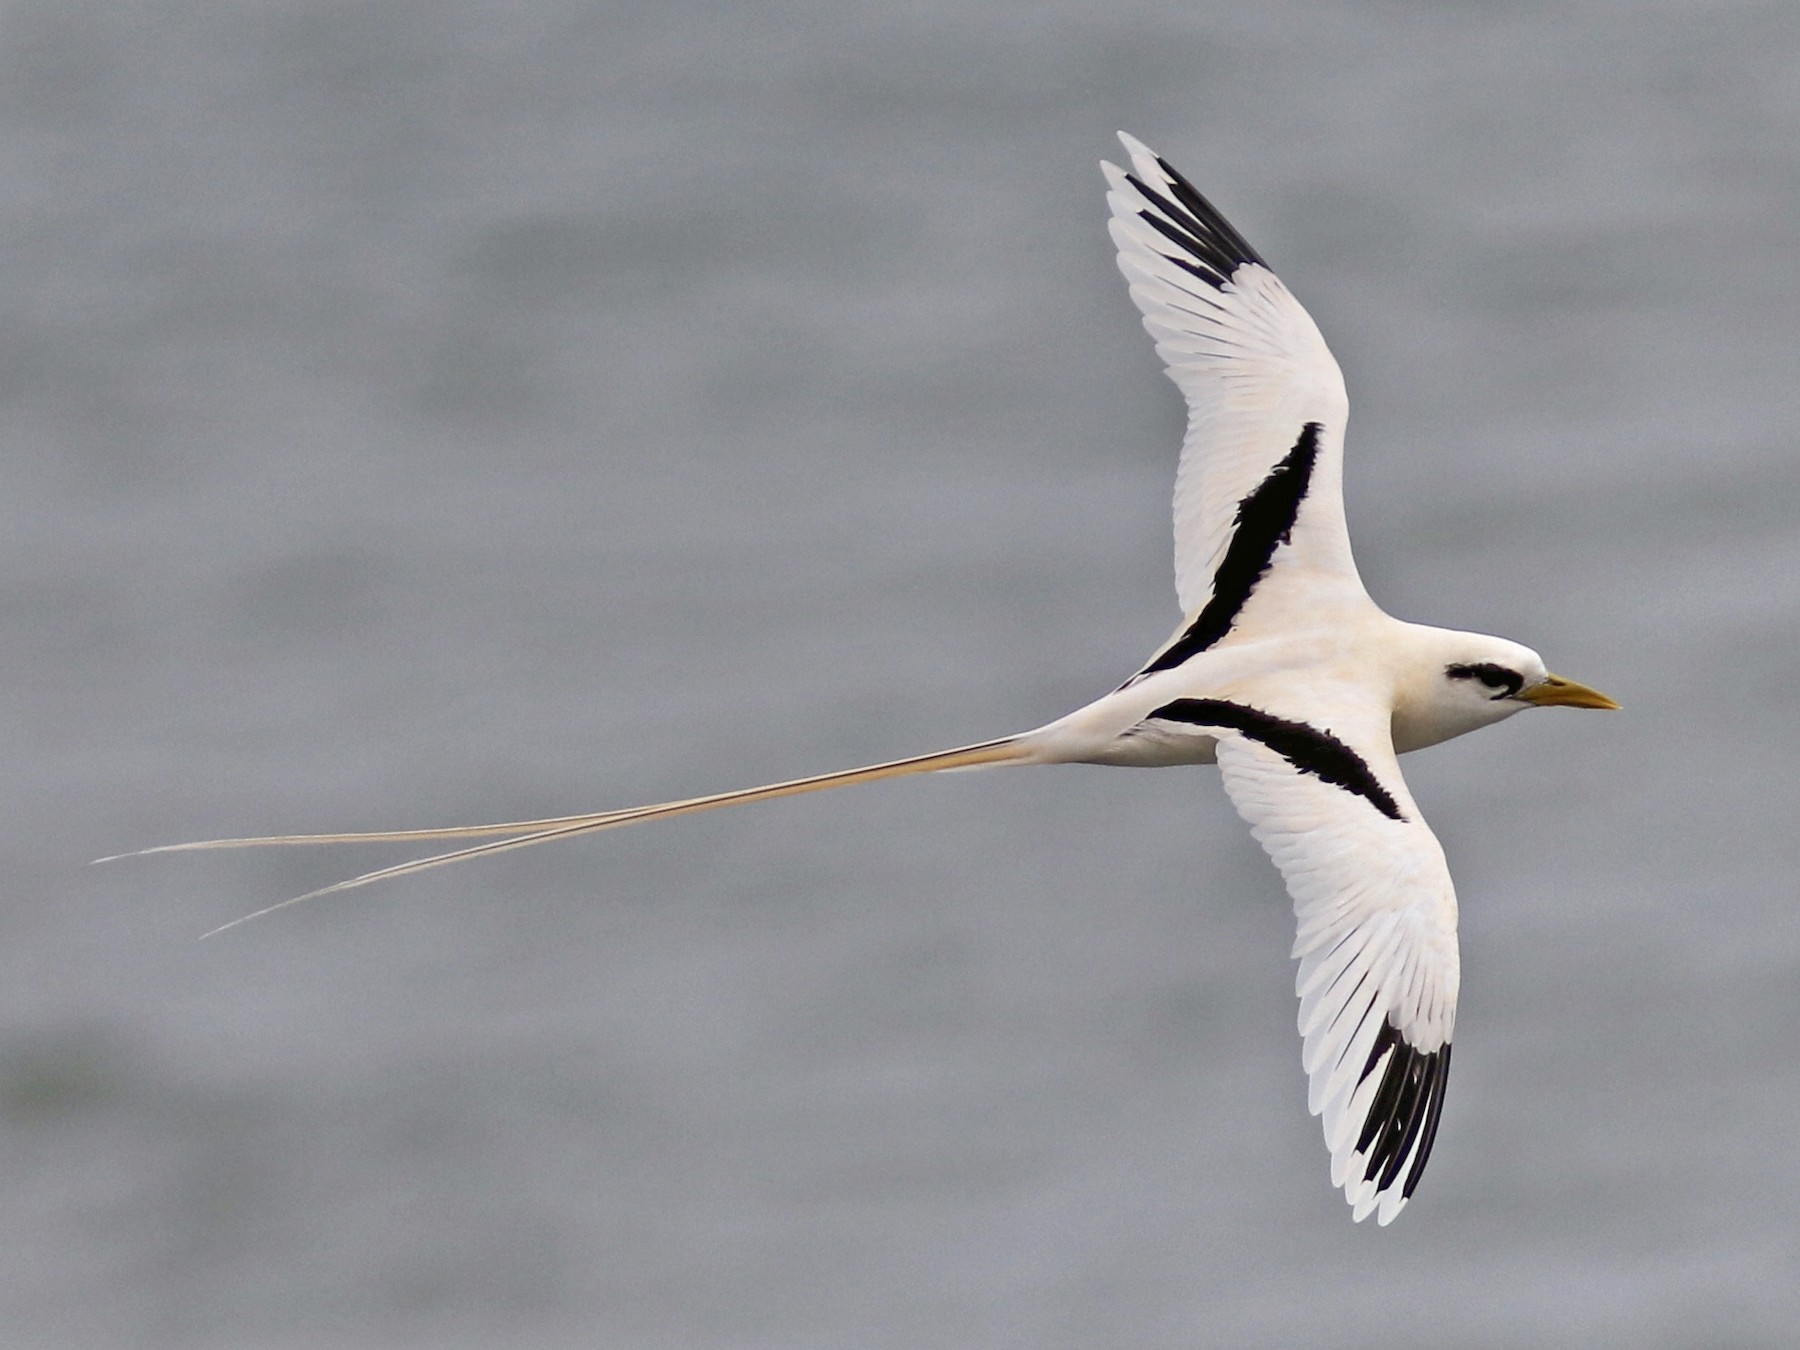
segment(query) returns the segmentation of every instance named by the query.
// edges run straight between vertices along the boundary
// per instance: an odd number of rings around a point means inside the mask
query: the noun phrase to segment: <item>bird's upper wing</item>
[[[1302,720],[1277,715],[1247,698],[1180,700],[1151,716],[1204,729],[1215,736],[1224,788],[1285,879],[1297,917],[1299,1020],[1311,1112],[1321,1116],[1335,1184],[1343,1188],[1358,1221],[1373,1211],[1384,1226],[1412,1195],[1432,1148],[1448,1073],[1459,973],[1456,900],[1442,850],[1407,791],[1388,735],[1386,710],[1372,707]]]
[[[1141,143],[1120,133],[1132,163],[1129,171],[1104,163],[1118,263],[1170,375],[1188,401],[1189,417],[1174,497],[1176,584],[1183,612],[1193,617],[1223,590],[1234,619],[1251,586],[1274,564],[1277,543],[1284,544],[1282,567],[1299,561],[1315,579],[1337,576],[1360,591],[1343,516],[1340,464],[1348,405],[1341,372],[1312,319],[1244,239],[1186,180]],[[1235,534],[1255,536],[1231,550]]]

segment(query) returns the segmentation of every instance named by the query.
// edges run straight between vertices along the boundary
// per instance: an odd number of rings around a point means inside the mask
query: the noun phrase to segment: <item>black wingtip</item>
[[[1203,226],[1207,234],[1221,244],[1221,252],[1236,265],[1251,264],[1267,267],[1266,263],[1221,213],[1178,171],[1158,154],[1155,162],[1170,178],[1170,191],[1195,220]]]
[[[1364,1179],[1375,1180],[1378,1190],[1386,1193],[1400,1178],[1401,1168],[1407,1167],[1401,1186],[1402,1199],[1410,1198],[1426,1167],[1436,1136],[1452,1051],[1448,1042],[1428,1054],[1411,1045],[1390,1021],[1383,1024],[1364,1071],[1365,1080],[1391,1048],[1392,1052],[1357,1143],[1357,1151],[1364,1156]]]
[[[1140,217],[1189,256],[1172,260],[1216,287],[1224,285],[1241,265],[1268,265],[1217,209],[1163,157],[1122,133],[1121,140],[1132,153],[1133,164],[1125,177],[1155,209],[1138,212]],[[1165,182],[1146,182],[1147,174],[1138,171],[1143,160],[1153,162]]]

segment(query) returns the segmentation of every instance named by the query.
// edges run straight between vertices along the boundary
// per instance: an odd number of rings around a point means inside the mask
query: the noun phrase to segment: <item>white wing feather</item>
[[[1174,497],[1176,585],[1183,611],[1192,614],[1204,604],[1240,503],[1290,451],[1306,423],[1320,424],[1320,452],[1303,531],[1296,531],[1288,556],[1296,561],[1357,580],[1343,517],[1341,469],[1347,402],[1342,375],[1314,322],[1283,285],[1191,186],[1141,143],[1120,132],[1132,162],[1129,172],[1103,163],[1119,266],[1169,373],[1187,400],[1189,416]],[[1193,239],[1198,224],[1205,242],[1242,252],[1228,274],[1151,223],[1154,219]]]
[[[1394,820],[1366,797],[1297,767],[1275,749],[1234,732],[1221,733],[1217,753],[1225,789],[1286,882],[1297,917],[1299,1021],[1311,1112],[1321,1116],[1335,1185],[1342,1187],[1358,1221],[1373,1211],[1383,1226],[1397,1215],[1417,1182],[1433,1142],[1447,1068],[1459,980],[1456,900],[1442,850],[1408,794],[1386,731],[1374,717],[1323,727],[1362,758],[1402,816]]]

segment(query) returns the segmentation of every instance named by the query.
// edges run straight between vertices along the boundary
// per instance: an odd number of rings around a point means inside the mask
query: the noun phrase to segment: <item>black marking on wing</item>
[[[1452,1048],[1447,1041],[1435,1052],[1423,1053],[1409,1043],[1391,1021],[1383,1023],[1359,1081],[1366,1081],[1389,1050],[1393,1052],[1376,1092],[1357,1143],[1357,1151],[1364,1155],[1364,1179],[1375,1179],[1378,1191],[1390,1190],[1410,1154],[1414,1157],[1403,1184],[1402,1198],[1410,1198],[1424,1170],[1435,1139],[1442,1108]]]
[[[1295,445],[1259,485],[1240,501],[1234,517],[1234,533],[1214,575],[1209,598],[1188,628],[1132,679],[1174,667],[1225,637],[1271,564],[1277,547],[1289,541],[1317,461],[1322,424],[1306,423]]]
[[[1487,687],[1500,691],[1494,695],[1494,699],[1516,697],[1523,685],[1523,677],[1517,672],[1495,663],[1479,663],[1475,664],[1453,664],[1445,668],[1446,676],[1453,679],[1470,679],[1477,680]]]
[[[1184,177],[1158,156],[1156,163],[1171,180],[1166,193],[1150,186],[1133,173],[1125,176],[1162,214],[1140,210],[1140,217],[1189,256],[1168,258],[1215,289],[1223,286],[1241,264],[1268,266],[1235,229]]]
[[[1302,722],[1284,719],[1245,705],[1217,699],[1180,699],[1152,711],[1146,720],[1159,720],[1235,730],[1276,752],[1300,773],[1309,774],[1367,800],[1384,815],[1398,822],[1405,818],[1393,796],[1383,786],[1367,762],[1348,745],[1330,733]]]

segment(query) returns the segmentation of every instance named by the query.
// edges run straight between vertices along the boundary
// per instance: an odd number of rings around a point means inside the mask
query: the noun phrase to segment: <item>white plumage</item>
[[[1183,612],[1193,613],[1203,603],[1239,504],[1293,445],[1297,428],[1316,422],[1324,428],[1315,480],[1324,506],[1296,546],[1308,564],[1341,573],[1360,589],[1342,513],[1341,463],[1348,402],[1341,372],[1312,319],[1261,260],[1239,263],[1224,285],[1213,285],[1190,268],[1220,277],[1220,270],[1182,249],[1151,220],[1181,231],[1171,218],[1179,181],[1139,141],[1120,134],[1133,162],[1131,173],[1103,163],[1119,267],[1168,373],[1187,400],[1189,419],[1177,473],[1174,503],[1176,586]],[[1255,255],[1221,218],[1227,234],[1220,242],[1242,257]]]
[[[1224,785],[1234,805],[1281,872],[1293,900],[1298,930],[1291,954],[1300,960],[1296,983],[1309,1109],[1322,1117],[1334,1184],[1345,1187],[1359,1220],[1379,1201],[1379,1220],[1388,1223],[1404,1204],[1432,1142],[1442,1101],[1459,980],[1456,899],[1442,851],[1408,795],[1379,723],[1383,709],[1371,708],[1353,742],[1382,747],[1368,758],[1405,818],[1389,819],[1341,789],[1296,771],[1279,754],[1242,736],[1225,740],[1217,752]],[[1417,1080],[1412,1095],[1378,1117],[1390,1135],[1367,1137],[1371,1105],[1396,1057],[1407,1067],[1410,1051]],[[1383,1057],[1370,1061],[1384,1031],[1389,1031]],[[1387,1186],[1377,1184],[1390,1163],[1395,1168]]]
[[[200,841],[145,852],[278,844],[490,838],[488,842],[394,865],[310,893],[321,895],[484,855],[660,818],[910,774],[1002,764],[1088,763],[1146,765],[1218,763],[1226,792],[1284,878],[1296,912],[1297,995],[1309,1108],[1321,1117],[1334,1180],[1358,1218],[1390,1223],[1414,1191],[1433,1146],[1448,1072],[1459,980],[1456,898],[1443,853],[1402,780],[1396,754],[1471,731],[1532,706],[1617,707],[1598,692],[1548,674],[1536,653],[1504,639],[1404,623],[1383,613],[1366,594],[1352,558],[1340,491],[1347,403],[1341,372],[1314,323],[1266,264],[1197,191],[1141,143],[1121,134],[1131,166],[1104,165],[1119,267],[1190,413],[1174,496],[1176,587],[1186,617],[1169,641],[1116,690],[1042,728],[978,745],[800,780],[618,811],[449,829]]]

